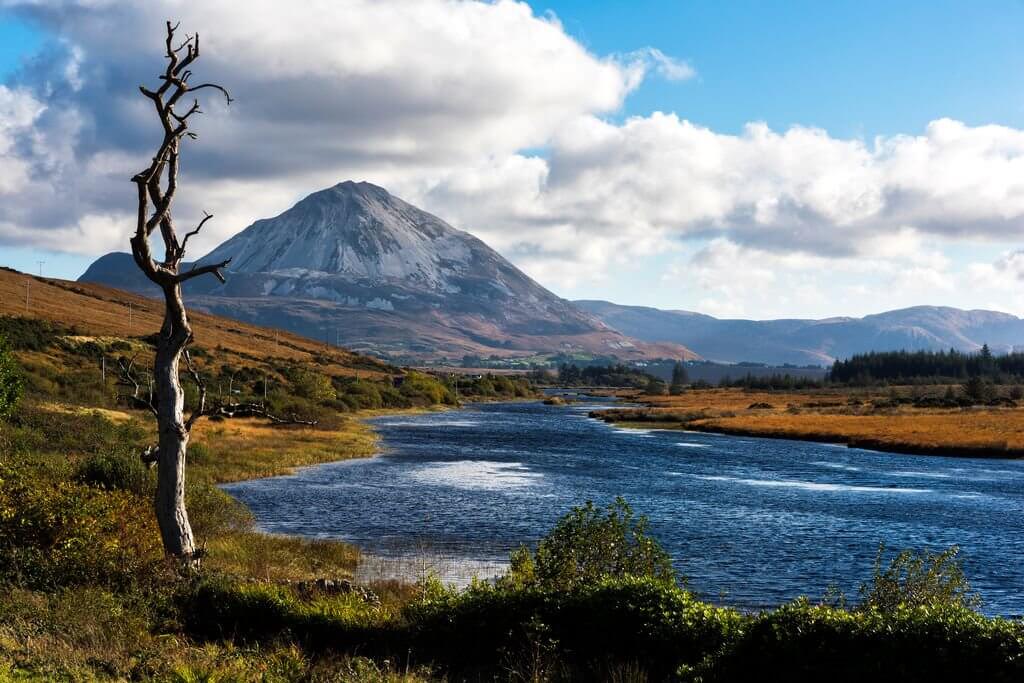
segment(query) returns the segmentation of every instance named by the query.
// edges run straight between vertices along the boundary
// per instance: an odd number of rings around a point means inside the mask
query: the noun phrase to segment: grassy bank
[[[1024,458],[1024,408],[1006,398],[997,405],[946,407],[948,388],[897,387],[885,389],[839,388],[805,391],[750,391],[742,389],[714,389],[689,391],[677,396],[631,396],[629,400],[640,403],[640,407],[595,411],[594,416],[625,426],[652,426],[762,437],[820,441],[898,453],[973,457]]]

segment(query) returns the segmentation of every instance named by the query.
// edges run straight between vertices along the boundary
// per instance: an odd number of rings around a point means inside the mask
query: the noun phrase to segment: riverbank
[[[824,442],[902,454],[1015,459],[1024,457],[1024,409],[1007,402],[1000,406],[957,408],[928,408],[915,405],[928,402],[929,396],[921,396],[919,388],[898,388],[885,390],[845,389],[775,392],[722,389],[690,391],[678,396],[628,396],[629,400],[641,406],[634,408],[614,408],[592,412],[592,416],[623,427],[637,426],[719,433],[744,436]]]
[[[513,585],[450,591],[429,580],[417,586],[387,580],[358,585],[347,578],[361,558],[344,543],[255,532],[246,510],[212,483],[236,476],[273,475],[340,456],[365,459],[379,450],[375,435],[357,412],[332,425],[269,427],[250,420],[207,423],[197,431],[190,458],[187,497],[193,526],[207,553],[201,575],[176,576],[163,561],[151,509],[152,473],[138,463],[138,447],[152,439],[149,419],[124,411],[97,412],[28,403],[11,423],[0,422],[0,567],[5,589],[0,597],[0,680],[337,680],[389,682],[464,680],[565,680],[552,673],[574,667],[575,680],[736,680],[744,674],[772,670],[782,679],[795,672],[859,671],[858,662],[880,662],[897,673],[933,665],[935,647],[952,654],[934,666],[947,673],[957,667],[1009,680],[1017,673],[1007,652],[1020,639],[1020,625],[958,609],[905,611],[892,617],[800,602],[754,614],[713,606],[681,588],[628,577],[603,581],[578,590],[549,592]],[[466,500],[541,481],[518,466],[479,467],[482,458],[521,458],[560,438],[552,466],[563,472],[569,444],[592,466],[602,463],[567,425],[559,408],[520,405],[504,408],[493,423],[505,431],[504,451],[488,433],[477,433],[489,456],[455,454],[449,468],[430,468],[435,478],[411,480],[410,491],[430,486]],[[320,488],[322,499],[351,505],[344,519],[383,515],[390,525],[401,511],[421,530],[424,509],[383,491],[380,501],[353,501],[349,491],[332,485]],[[458,442],[482,421],[441,412],[438,433],[411,427],[433,449],[439,432]],[[604,443],[609,436],[641,450],[622,455],[628,473],[648,442],[584,419],[568,420]],[[542,534],[569,508],[569,502],[523,492]],[[508,418],[524,411],[550,421],[548,430],[536,430]],[[305,493],[297,499],[304,518],[315,520],[326,514]],[[483,522],[508,515],[507,501],[480,506]],[[276,483],[291,488],[304,476],[331,474],[329,467],[306,469]],[[462,477],[496,471],[500,482]],[[770,643],[757,637],[762,628],[775,635]],[[901,635],[896,649],[889,648],[894,630]],[[829,657],[811,657],[829,643]],[[399,482],[392,469],[383,481]],[[779,652],[800,653],[779,660]]]

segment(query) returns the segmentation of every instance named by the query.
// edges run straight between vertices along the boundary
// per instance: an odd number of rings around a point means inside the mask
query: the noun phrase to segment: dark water
[[[292,476],[233,484],[226,489],[251,507],[265,531],[339,538],[353,542],[380,558],[436,552],[483,572],[506,559],[510,548],[539,538],[568,507],[589,499],[604,503],[622,494],[637,511],[650,516],[652,529],[695,589],[713,599],[743,607],[771,606],[800,595],[820,596],[832,582],[851,594],[869,575],[879,541],[893,548],[942,548],[958,543],[969,579],[982,595],[985,612],[1008,615],[1024,614],[1024,462],[894,455],[822,444],[660,430],[623,430],[586,417],[590,404],[563,408],[521,403],[484,405],[461,411],[375,419],[387,452],[383,457],[312,467]]]

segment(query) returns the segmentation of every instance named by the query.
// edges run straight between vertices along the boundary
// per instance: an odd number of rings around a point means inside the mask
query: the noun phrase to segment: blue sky
[[[262,203],[227,217],[229,235],[254,218],[284,210],[295,199],[340,173],[375,180],[487,240],[541,282],[567,298],[594,298],[751,317],[860,314],[915,302],[1024,311],[1017,281],[1024,277],[1024,257],[1017,258],[1024,227],[1016,181],[1003,177],[991,198],[970,195],[1001,160],[1019,158],[1017,136],[1024,125],[1024,1],[956,2],[698,2],[573,0],[529,3],[538,19],[553,12],[567,36],[584,47],[594,59],[567,63],[594,78],[601,62],[626,63],[634,51],[653,48],[693,68],[697,76],[680,81],[659,77],[649,63],[641,85],[621,96],[621,106],[610,110],[579,93],[579,119],[543,128],[547,142],[493,150],[493,135],[471,152],[484,161],[427,160],[420,176],[341,163],[337,171],[281,176],[274,188],[256,184]],[[821,225],[791,227],[811,210],[805,206],[771,224],[745,225],[735,217],[755,211],[749,200],[712,196],[716,179],[704,179],[704,193],[680,200],[690,184],[687,175],[642,194],[653,203],[737,203],[717,218],[670,219],[643,217],[617,237],[614,228],[591,227],[590,216],[604,213],[599,198],[574,196],[564,187],[516,242],[523,215],[536,209],[530,204],[503,209],[461,192],[487,178],[501,189],[485,199],[517,195],[526,172],[499,177],[503,172],[544,164],[551,178],[568,177],[591,157],[568,158],[563,142],[593,129],[588,117],[608,123],[614,133],[628,139],[630,118],[640,121],[640,142],[665,133],[667,146],[680,141],[680,126],[693,126],[717,137],[708,164],[737,146],[749,146],[744,167],[722,171],[742,186],[835,152],[787,139],[760,148],[750,140],[750,122],[762,122],[779,137],[794,128],[822,128],[829,147],[858,144],[871,161],[853,155],[849,173],[794,200],[823,168],[807,163],[806,180],[789,178],[768,204],[808,201]],[[832,192],[837,182],[847,194],[864,190],[855,180],[860,172],[889,173],[889,155],[873,152],[876,136],[891,146],[911,136],[927,136],[937,159],[950,135],[925,132],[938,119],[951,119],[974,138],[975,155],[925,172],[941,179],[961,162],[974,173],[958,187],[913,188],[935,206],[931,216],[918,205],[862,220],[816,204],[846,200]],[[45,29],[28,19],[35,10],[0,13],[0,79],[14,88],[14,72],[46,46],[58,51],[82,42],[85,66],[99,56],[75,18],[35,12]],[[35,272],[41,259],[48,275],[73,278],[113,242],[97,235],[94,254],[82,225],[102,225],[113,235],[116,212],[89,207],[90,219],[67,233],[79,241],[65,253],[60,239],[5,238],[0,224],[0,263]],[[154,22],[137,5],[105,10],[131,32],[132,22]],[[638,164],[654,177],[671,170],[683,155]],[[530,53],[533,33],[509,29],[509,44]],[[40,102],[53,95],[49,83],[22,78]],[[879,182],[878,197],[906,190],[906,178]],[[673,112],[682,123],[658,124],[653,112]],[[779,159],[763,169],[748,158],[777,153]],[[76,85],[73,104],[88,114],[88,99]],[[593,242],[592,254],[583,257],[565,245]],[[542,77],[524,58],[523,84]],[[251,11],[269,16],[280,8],[268,1]],[[611,152],[606,167],[587,171],[602,174],[619,162]],[[621,178],[607,180],[608,188],[629,187]],[[436,59],[459,60],[459,51]],[[213,11],[199,20],[215,24]],[[523,107],[537,106],[520,93]]]
[[[1017,127],[1024,125],[1024,3],[1019,0],[949,1],[756,1],[709,2],[640,0],[623,2],[585,1],[533,3],[537,9],[555,11],[567,31],[599,55],[627,51],[638,45],[651,45],[691,63],[700,74],[697,82],[671,83],[650,79],[626,102],[625,115],[642,115],[654,110],[675,111],[722,132],[738,132],[748,121],[761,120],[778,130],[797,124],[822,127],[839,137],[919,132],[930,121],[943,115],[972,124],[999,123]]]

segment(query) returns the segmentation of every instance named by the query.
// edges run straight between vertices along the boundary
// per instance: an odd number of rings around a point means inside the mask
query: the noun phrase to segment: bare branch
[[[187,244],[190,238],[198,234],[204,226],[206,222],[213,218],[213,215],[205,211],[204,212],[204,216],[195,229],[186,234],[179,248],[177,257],[179,260],[184,256]]]
[[[292,425],[315,426],[319,424],[317,420],[301,420],[293,413],[287,418],[278,417],[269,412],[262,403],[228,403],[218,406],[207,414],[227,418],[258,417],[265,418],[277,425]]]
[[[155,415],[158,415],[156,408],[150,399],[140,396],[141,385],[134,372],[135,357],[133,356],[126,364],[124,356],[118,359],[118,364],[120,369],[120,373],[117,384],[131,388],[133,392],[129,398],[135,403],[137,407],[143,408],[148,410]]]
[[[197,267],[193,266],[191,270],[176,276],[175,281],[179,283],[185,282],[193,278],[206,274],[214,274],[221,283],[226,283],[226,279],[221,271],[229,265],[232,259],[230,258],[222,262]]]
[[[234,100],[223,86],[212,83],[205,83],[197,86],[186,87],[188,92],[193,92],[205,88],[213,88],[219,90],[225,96],[227,105],[230,105]]]

